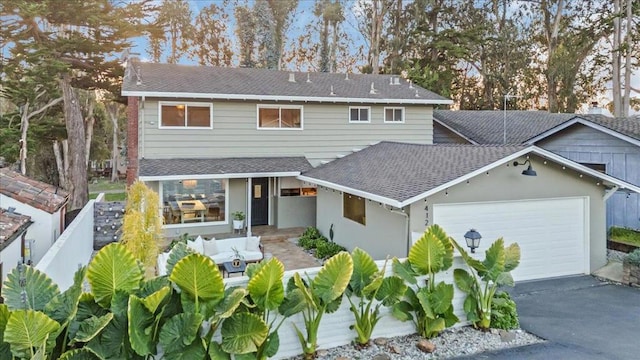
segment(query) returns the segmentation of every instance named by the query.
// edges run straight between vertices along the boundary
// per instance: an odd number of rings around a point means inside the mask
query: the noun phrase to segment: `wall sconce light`
[[[532,167],[531,163],[529,159],[526,159],[523,163],[519,163],[516,161],[514,161],[513,166],[516,167],[516,166],[528,164],[528,168],[527,169],[522,171],[522,175],[531,176],[537,176],[536,170],[535,172],[532,168]]]
[[[192,189],[196,187],[197,185],[197,180],[193,179],[191,180],[183,180],[183,187],[186,189]]]
[[[479,247],[480,241],[482,237],[481,234],[474,229],[471,229],[465,233],[464,237],[466,241],[467,246],[471,249],[471,253],[475,253],[475,249]]]

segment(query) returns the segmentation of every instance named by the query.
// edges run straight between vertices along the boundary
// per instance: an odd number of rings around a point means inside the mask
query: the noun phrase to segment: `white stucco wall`
[[[0,207],[4,208],[15,207],[17,213],[24,215],[30,216],[33,223],[27,230],[26,239],[34,239],[35,241],[31,256],[34,264],[37,264],[54,242],[59,235],[60,225],[60,210],[52,214],[15,200],[7,196],[0,194]]]
[[[21,241],[22,235],[11,242],[11,243],[0,252],[0,261],[2,264],[2,271],[1,278],[3,284],[6,279],[7,275],[16,267],[19,261],[21,261]]]

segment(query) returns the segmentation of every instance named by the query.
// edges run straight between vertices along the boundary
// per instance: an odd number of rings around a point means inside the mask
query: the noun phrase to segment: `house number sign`
[[[429,207],[427,204],[424,209],[425,211],[425,226],[428,226],[429,224]]]

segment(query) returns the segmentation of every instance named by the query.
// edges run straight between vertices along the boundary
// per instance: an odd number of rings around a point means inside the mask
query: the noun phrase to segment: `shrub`
[[[502,291],[495,293],[492,301],[491,318],[491,328],[495,328],[507,330],[515,329],[519,328],[519,323],[516,304],[510,297],[509,293]]]
[[[302,247],[303,249],[308,250],[315,249],[317,245],[318,239],[306,236],[301,236],[298,241],[298,245]]]
[[[342,251],[346,251],[346,248],[336,243],[328,242],[327,238],[322,237],[322,238],[316,240],[316,251],[315,256],[319,259],[323,259],[331,257],[337,254]]]
[[[630,265],[639,266],[640,266],[640,249],[636,249],[625,257],[624,262]]]
[[[302,235],[302,237],[315,238],[313,239],[321,237],[320,231],[317,228],[313,227],[307,227]]]

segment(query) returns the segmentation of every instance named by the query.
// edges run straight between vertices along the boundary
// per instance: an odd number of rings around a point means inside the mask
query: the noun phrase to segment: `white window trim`
[[[163,224],[162,229],[177,229],[193,227],[197,227],[219,225],[226,225],[230,224],[229,220],[230,216],[229,209],[229,179],[209,178],[206,179],[222,181],[225,183],[225,220],[219,221],[201,222],[197,222],[174,224]],[[163,181],[177,181],[174,179],[168,179],[158,179],[159,199],[160,217],[164,216],[162,212],[164,207],[163,198],[164,198]],[[184,179],[193,179],[190,177],[184,177]]]
[[[213,103],[197,102],[189,102],[167,101],[158,101],[158,129],[187,129],[191,130],[198,129],[213,129]],[[187,112],[185,110],[185,126],[162,126],[162,105],[176,106],[174,105],[184,105],[187,109],[188,106],[209,107],[210,117],[209,127],[204,127],[186,126],[186,116]]]
[[[371,107],[369,106],[351,106],[350,105],[348,114],[349,122],[349,123],[353,123],[356,124],[360,123],[362,124],[371,123]],[[353,109],[359,109],[357,110],[366,109],[368,112],[368,119],[367,121],[355,120],[351,119],[351,110]]]
[[[303,130],[304,126],[304,111],[302,105],[269,105],[257,104],[256,107],[256,130],[279,131],[298,131]],[[260,117],[259,113],[261,108],[282,109],[300,109],[300,128],[293,128],[271,127],[260,127]]]
[[[404,123],[405,121],[405,111],[406,113],[405,107],[384,107],[383,113],[384,115],[384,123],[390,123],[395,124]],[[388,120],[386,116],[386,111],[389,110],[402,110],[402,117],[400,121]]]

